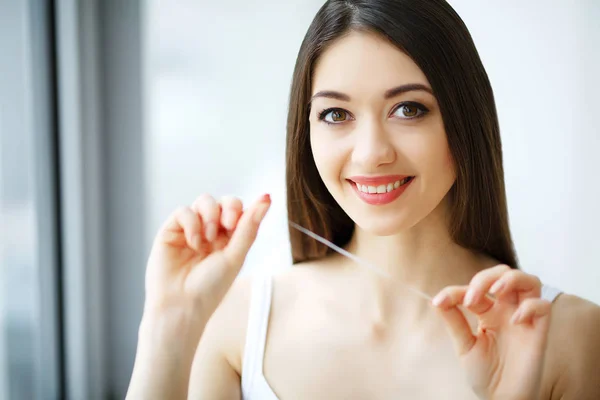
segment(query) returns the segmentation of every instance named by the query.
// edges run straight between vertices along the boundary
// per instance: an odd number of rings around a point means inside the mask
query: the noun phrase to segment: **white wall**
[[[574,185],[573,197],[574,223],[572,234],[574,238],[572,253],[573,258],[563,265],[565,286],[584,295],[600,304],[600,260],[598,232],[600,225],[600,188],[597,175],[600,170],[600,125],[599,117],[600,101],[598,94],[600,87],[600,3],[595,0],[587,0],[586,7],[580,11],[579,39],[580,43],[579,85],[580,92],[578,106],[580,118],[575,121],[574,128],[571,132],[574,138],[575,169],[573,177]]]
[[[505,171],[512,231],[522,268],[541,277],[546,282],[600,303],[600,291],[596,288],[600,280],[600,256],[594,250],[595,231],[600,221],[600,210],[595,206],[600,201],[600,189],[594,184],[600,161],[596,155],[600,150],[600,127],[593,113],[600,108],[600,101],[594,92],[600,89],[600,60],[598,55],[600,46],[600,3],[592,1],[563,2],[555,1],[526,1],[508,0],[493,3],[470,0],[450,0],[452,4],[470,29],[494,88],[503,140]]]
[[[199,193],[208,192],[218,196],[231,193],[249,201],[266,191],[273,195],[274,205],[248,261],[247,270],[286,268],[289,262],[284,194],[284,142],[288,94],[295,57],[304,33],[322,1],[262,1],[262,8],[244,1],[202,2],[188,0],[169,3],[149,0],[147,31],[148,60],[147,147],[148,217],[150,222],[146,240],[148,244],[160,223],[175,206],[191,202]],[[522,266],[548,283],[600,303],[596,286],[600,279],[599,256],[594,251],[594,231],[600,220],[600,210],[595,206],[600,198],[600,189],[594,185],[599,167],[600,138],[594,113],[600,105],[594,91],[600,89],[598,49],[600,45],[600,6],[598,2],[519,1],[485,2],[478,0],[451,0],[471,31],[495,90],[503,138],[508,196],[512,230]]]

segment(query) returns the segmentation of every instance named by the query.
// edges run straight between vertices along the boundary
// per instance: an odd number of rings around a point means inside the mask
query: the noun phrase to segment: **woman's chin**
[[[357,227],[362,231],[370,235],[377,236],[392,236],[410,228],[410,222],[404,219],[399,219],[392,221],[388,218],[379,220],[372,218],[362,218],[358,219],[355,219]]]

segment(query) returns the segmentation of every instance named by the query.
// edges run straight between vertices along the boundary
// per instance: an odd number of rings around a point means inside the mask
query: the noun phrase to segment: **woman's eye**
[[[419,103],[410,102],[406,102],[399,105],[394,111],[393,115],[401,119],[415,119],[424,116],[429,110],[424,106]],[[348,121],[353,117],[345,110],[336,108],[334,109],[330,108],[322,111],[319,115],[319,120],[329,124],[339,124]]]
[[[320,114],[319,119],[323,120],[328,123],[337,123],[346,121],[348,118],[348,114],[346,111],[339,109],[336,109],[332,110],[326,110]]]
[[[402,104],[395,110],[394,115],[396,115],[403,119],[411,119],[420,117],[425,114],[428,110],[423,106],[417,103],[406,103]]]

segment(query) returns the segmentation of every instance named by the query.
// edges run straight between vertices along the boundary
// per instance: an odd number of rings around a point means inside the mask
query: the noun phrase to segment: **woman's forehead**
[[[429,87],[429,82],[421,70],[410,57],[392,44],[373,33],[357,32],[352,32],[331,44],[320,56],[314,69],[312,93],[324,90],[335,90],[348,92],[365,93],[384,92],[392,87],[409,83],[419,83]]]

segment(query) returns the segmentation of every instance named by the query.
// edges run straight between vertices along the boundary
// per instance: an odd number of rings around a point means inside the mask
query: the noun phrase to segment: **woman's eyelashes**
[[[346,121],[350,114],[345,110],[338,108],[327,108],[319,113],[318,118],[319,120],[324,122],[328,124],[338,124]]]
[[[426,115],[429,111],[429,109],[420,103],[416,102],[403,102],[394,107],[392,114],[402,119],[413,119],[420,118]]]
[[[393,107],[390,117],[406,120],[411,120],[424,117],[430,110],[422,104],[417,102],[408,101],[397,104]],[[353,118],[349,112],[341,108],[332,107],[322,110],[318,115],[318,119],[326,124],[333,125],[344,123]]]

